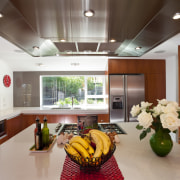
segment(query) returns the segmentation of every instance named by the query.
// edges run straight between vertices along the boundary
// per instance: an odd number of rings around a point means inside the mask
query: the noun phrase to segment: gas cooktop
[[[70,124],[61,124],[59,123],[56,128],[55,130],[58,134],[58,135],[62,133],[69,133],[67,134],[74,133],[72,134],[77,135],[79,134],[78,130],[77,125],[76,123]],[[118,134],[126,134],[126,133],[118,124],[114,123],[103,123],[101,124],[102,123],[98,124],[98,129],[105,132],[116,132]]]

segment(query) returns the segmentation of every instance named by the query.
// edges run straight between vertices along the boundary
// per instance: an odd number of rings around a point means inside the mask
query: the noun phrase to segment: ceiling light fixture
[[[134,49],[139,50],[142,48],[142,47],[139,46]]]
[[[180,13],[178,12],[174,14],[173,19],[175,20],[180,19]]]
[[[115,39],[111,39],[110,42],[116,42],[116,40]]]
[[[88,10],[84,11],[84,16],[86,17],[90,17],[94,16],[95,12],[94,11],[90,9],[91,10]]]
[[[39,47],[37,46],[33,46],[33,49],[39,49]]]
[[[62,42],[66,42],[66,40],[64,39],[59,40]]]
[[[0,12],[0,18],[4,17],[3,16],[2,12],[1,14]]]

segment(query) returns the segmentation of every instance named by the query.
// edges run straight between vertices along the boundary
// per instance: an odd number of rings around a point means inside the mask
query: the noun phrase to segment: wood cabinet
[[[38,114],[34,115],[30,114],[23,114],[23,117],[24,121],[29,123],[30,126],[33,123],[35,123],[35,120],[38,115],[39,118],[41,123],[43,123],[43,120],[45,116],[48,120],[48,123],[77,123],[78,117],[79,116],[86,116],[90,114],[74,114],[70,115],[66,114],[60,114],[56,115],[52,114],[46,114],[48,115],[44,114],[42,115],[41,113],[40,115]],[[101,123],[105,122],[109,122],[109,114],[98,114],[98,122]]]
[[[155,104],[157,103],[157,99],[161,99],[166,98],[166,75],[165,64],[165,60],[156,60],[144,59],[140,60],[132,59],[109,59],[108,65],[109,69],[109,75],[112,74],[144,74],[145,78],[145,100]]]
[[[22,120],[22,115],[18,115],[20,116],[17,116],[6,121],[7,131],[7,133],[8,139],[12,137],[18,133],[22,130],[24,129],[24,124]]]
[[[15,135],[24,129],[35,123],[37,116],[39,117],[41,123],[43,123],[43,120],[45,116],[47,117],[48,121],[48,123],[77,123],[78,116],[87,116],[87,114],[80,114],[70,115],[64,114],[60,115],[48,114],[49,115],[43,114],[21,114],[17,116],[7,120],[6,123],[6,132],[7,134],[0,139],[0,144],[1,144]],[[98,114],[98,122],[100,123],[109,122],[109,114]]]

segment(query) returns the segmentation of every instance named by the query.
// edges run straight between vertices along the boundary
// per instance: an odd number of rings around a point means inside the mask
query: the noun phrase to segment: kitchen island
[[[39,153],[33,153],[28,150],[34,143],[33,130],[34,132],[35,125],[33,124],[13,137],[3,144],[0,145],[0,179],[5,180],[56,180],[60,179],[61,174],[66,154],[63,148],[63,145],[59,145],[55,142],[52,148],[49,152]],[[120,127],[121,127],[125,130],[127,134],[119,135],[120,139],[120,143],[116,145],[116,150],[114,154],[116,160],[121,171],[123,175],[126,180],[146,180],[157,180],[161,179],[166,180],[180,180],[180,145],[174,142],[173,148],[170,154],[166,157],[158,157],[153,153],[149,144],[149,139],[150,135],[141,141],[139,139],[139,135],[140,131],[135,128],[136,123],[119,123]],[[51,133],[55,133],[54,130],[57,124],[48,124]]]

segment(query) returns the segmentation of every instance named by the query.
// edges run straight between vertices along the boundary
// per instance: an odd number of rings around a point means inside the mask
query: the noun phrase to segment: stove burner
[[[118,125],[114,123],[115,124],[108,123],[104,123],[102,124],[98,124],[98,129],[105,132],[116,132],[118,134],[126,134],[126,132]],[[60,129],[58,135],[60,135],[62,133],[69,133],[67,134],[74,133],[72,134],[77,135],[79,134],[77,126],[77,124],[64,124]]]
[[[118,125],[114,123],[115,124],[108,123],[106,124],[101,124],[102,128],[107,132],[116,132],[118,134],[126,134],[126,132]]]

